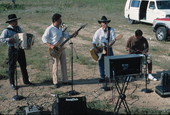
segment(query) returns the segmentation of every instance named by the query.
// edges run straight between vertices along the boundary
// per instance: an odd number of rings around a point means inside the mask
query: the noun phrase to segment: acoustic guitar
[[[63,47],[65,43],[66,43],[72,38],[76,35],[76,33],[80,31],[81,29],[86,28],[84,27],[88,24],[85,24],[83,25],[71,35],[70,36],[70,37],[60,44],[59,45],[58,43],[53,46],[56,46],[52,49],[53,48],[49,48],[49,54],[53,57],[58,58],[61,53],[65,48]],[[59,41],[59,43],[61,42],[63,38],[62,37]]]
[[[103,55],[107,53],[107,52],[106,48],[107,50],[106,46],[102,45],[104,46],[101,46],[97,47],[98,51],[99,52],[96,52],[94,47],[93,46],[90,50],[91,57],[96,61],[100,60],[102,56]],[[111,47],[117,39],[118,40],[122,38],[124,36],[121,34],[119,35],[115,38],[115,40],[110,42],[111,46],[110,44]]]

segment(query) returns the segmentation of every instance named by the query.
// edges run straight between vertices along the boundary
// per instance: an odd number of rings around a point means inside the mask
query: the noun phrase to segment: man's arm
[[[145,37],[145,41],[143,45],[144,45],[144,51],[141,53],[145,54],[148,53],[149,49],[149,45],[147,39]]]
[[[92,44],[94,48],[95,52],[99,51],[98,50],[97,45],[96,45],[98,41],[98,36],[96,31],[95,33],[92,40]]]
[[[109,46],[112,46],[116,41],[116,34],[114,28],[110,28],[110,39],[111,43],[110,41]]]
[[[131,41],[132,37],[129,37],[126,44],[126,51],[130,52],[128,53],[130,54],[132,50],[131,47]]]
[[[48,41],[50,34],[48,33],[50,33],[48,28],[47,28],[44,33],[42,37],[42,42],[48,46],[49,48],[53,49],[54,47],[54,45],[50,44]]]
[[[13,36],[12,37],[8,37],[8,33],[7,35],[8,31],[7,29],[4,29],[1,34],[0,38],[0,42],[5,43],[15,43],[16,42]]]

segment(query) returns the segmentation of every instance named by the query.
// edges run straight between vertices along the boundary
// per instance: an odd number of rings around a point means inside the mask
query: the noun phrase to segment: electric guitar
[[[84,27],[88,24],[85,24],[83,25],[71,35],[70,36],[70,37],[60,44],[57,43],[58,44],[55,44],[53,49],[51,48],[49,48],[49,53],[51,56],[56,58],[59,57],[59,56],[61,53],[65,48],[63,47],[65,43],[66,43],[72,38],[76,35],[76,33],[80,31],[81,29],[86,28]],[[62,37],[59,41],[59,43],[62,41]],[[65,30],[64,29],[64,31],[65,31]],[[62,30],[62,32],[63,32],[63,31]]]
[[[99,52],[96,52],[94,47],[93,46],[90,50],[90,53],[93,59],[96,61],[100,60],[102,56],[103,55],[107,53],[107,50],[105,49],[107,49],[105,45],[97,47],[98,51]],[[118,40],[122,38],[124,36],[122,34],[118,35],[115,39],[115,40],[110,42],[110,46],[112,46],[116,40]]]

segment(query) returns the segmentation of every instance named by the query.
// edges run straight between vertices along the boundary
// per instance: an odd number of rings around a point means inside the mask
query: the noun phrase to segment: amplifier
[[[170,86],[170,73],[168,72],[162,72],[161,75],[161,86]]]
[[[156,86],[155,88],[155,92],[162,97],[169,97],[170,95],[170,86]]]
[[[86,103],[86,99],[83,95],[83,97],[62,97],[62,98],[60,97],[59,96],[53,104],[52,107],[52,114],[55,115],[73,115],[78,114],[85,115],[87,111]]]
[[[169,97],[170,95],[170,73],[168,72],[162,72],[161,75],[161,81],[160,85],[156,86],[155,88],[155,92],[162,97]]]
[[[105,56],[104,58],[105,72],[106,76],[111,77],[114,75],[115,76],[125,75],[129,75],[140,74],[142,70],[142,66],[143,60],[144,55],[142,54],[132,54],[128,55],[124,55],[110,56]]]

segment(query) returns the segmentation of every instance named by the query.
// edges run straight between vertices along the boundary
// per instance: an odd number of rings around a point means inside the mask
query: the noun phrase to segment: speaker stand
[[[125,93],[126,91],[131,78],[129,77],[131,76],[126,76],[124,81],[122,85],[122,86],[121,88],[118,82],[118,80],[115,80],[115,84],[117,92],[118,92],[119,96],[114,109],[114,114],[118,115],[119,110],[121,107],[122,102],[123,104],[123,105],[127,114],[130,115],[131,115],[131,112],[128,105],[126,101],[126,94]]]

